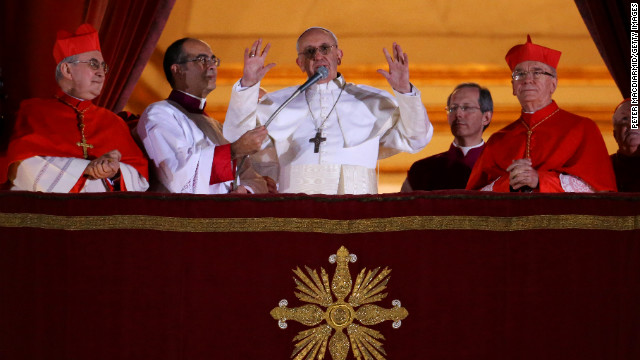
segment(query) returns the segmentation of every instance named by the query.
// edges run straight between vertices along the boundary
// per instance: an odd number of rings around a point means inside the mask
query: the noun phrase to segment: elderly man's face
[[[628,156],[640,156],[639,146],[640,147],[640,129],[631,129],[630,125],[631,121],[630,113],[631,109],[631,104],[628,100],[618,108],[613,115],[614,137],[619,147],[620,152]]]
[[[469,87],[464,87],[455,91],[452,95],[448,107],[456,110],[448,114],[448,121],[452,132],[459,146],[473,146],[481,143],[483,130],[484,126],[489,124],[491,117],[491,112],[487,112],[483,113],[480,108],[479,99],[480,92],[477,88]],[[464,106],[465,110],[461,110]]]
[[[557,85],[557,78],[542,73],[536,80],[534,72],[552,73],[553,69],[549,66],[541,62],[535,61],[524,61],[515,67],[514,72],[518,72],[527,73],[522,80],[512,80],[513,95],[517,96],[518,100],[525,111],[530,112],[536,111],[548,105],[551,101],[552,97]]]
[[[300,53],[295,61],[303,72],[306,72],[309,77],[314,75],[318,67],[322,66],[326,66],[329,71],[326,79],[319,81],[319,83],[325,83],[330,81],[337,77],[337,67],[343,55],[342,50],[338,49],[334,39],[330,34],[320,29],[314,29],[309,31],[299,39],[298,48]],[[315,49],[315,54],[311,59],[304,54],[311,49]],[[322,48],[327,49],[327,54],[323,55],[320,50]]]
[[[199,40],[188,40],[183,43],[182,50],[186,62],[179,64],[173,64],[171,68],[175,84],[175,89],[180,90],[199,97],[204,98],[213,90],[216,88],[217,68],[211,48],[205,43]]]
[[[100,94],[104,84],[105,78],[104,68],[101,66],[97,69],[93,69],[88,62],[94,59],[101,65],[104,61],[103,57],[100,51],[96,50],[79,54],[76,63],[69,63],[69,71],[71,75],[70,79],[71,83],[69,93],[71,95],[78,98],[89,100],[96,98]]]

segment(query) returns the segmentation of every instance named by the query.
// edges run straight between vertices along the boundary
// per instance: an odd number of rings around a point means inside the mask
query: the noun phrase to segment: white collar
[[[482,139],[481,143],[480,143],[476,145],[466,147],[460,146],[457,143],[456,145],[455,139],[452,144],[456,147],[460,149],[463,153],[464,156],[466,156],[468,152],[472,149],[480,147],[484,145],[484,141]]]
[[[184,94],[196,99],[200,101],[199,110],[203,110],[205,106],[206,102],[206,98],[201,98],[192,94],[186,92],[181,90],[176,90]]]
[[[69,94],[69,93],[63,91],[65,94],[71,97],[80,101],[87,101],[87,99],[85,99],[79,98]]]
[[[323,84],[319,84],[317,83],[313,85],[307,90],[311,92],[311,93],[320,92],[332,91],[337,89],[341,89],[344,85],[345,81],[341,74],[337,74],[339,75],[334,79],[333,80]]]

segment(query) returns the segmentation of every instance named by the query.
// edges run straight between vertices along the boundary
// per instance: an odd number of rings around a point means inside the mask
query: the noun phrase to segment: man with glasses
[[[465,189],[471,171],[475,163],[482,153],[485,146],[482,136],[483,132],[490,124],[493,112],[493,103],[490,91],[475,83],[463,83],[458,85],[448,97],[446,111],[448,115],[448,122],[454,139],[448,151],[434,155],[418,161],[413,164],[408,172],[407,178],[401,188],[401,192],[409,192],[419,190]]]
[[[93,105],[91,101],[101,93],[108,69],[101,52],[97,31],[90,24],[83,24],[73,34],[65,31],[58,32],[53,54],[57,63],[56,79],[60,88],[52,99],[31,99],[23,101],[18,112],[11,140],[7,151],[8,169],[3,169],[0,182],[4,183],[8,177],[7,185],[13,190],[63,192],[145,191],[148,187],[148,177],[147,160],[132,138],[127,126],[119,117],[109,110]]]
[[[258,152],[267,134],[266,128],[261,127],[248,131],[233,143],[229,143],[222,135],[222,125],[205,113],[206,96],[216,88],[217,71],[221,60],[215,56],[208,44],[197,39],[183,38],[170,45],[165,53],[163,64],[165,75],[172,88],[168,99],[152,104],[146,108],[137,125],[137,131],[152,163],[158,183],[152,183],[152,190],[162,192],[203,194],[244,193],[265,193],[267,189],[264,179],[255,172],[247,162],[240,170],[240,185],[234,188],[232,181],[235,175],[235,163],[238,158]]]
[[[296,65],[311,78],[322,65],[328,70],[328,76],[312,86],[293,100],[269,125],[269,136],[275,146],[280,166],[278,183],[280,192],[316,194],[377,194],[376,161],[404,151],[413,153],[420,151],[430,140],[433,130],[421,100],[420,92],[409,81],[408,58],[399,45],[393,44],[392,54],[383,49],[390,71],[379,70],[394,90],[395,97],[384,91],[372,87],[348,83],[337,70],[343,56],[335,35],[327,29],[315,27],[303,32],[298,39]],[[269,43],[262,49],[262,40],[257,40],[250,49],[245,49],[243,77],[234,85],[224,127],[224,134],[229,139],[236,139],[246,131],[262,125],[298,87],[292,87],[269,93],[257,103],[260,81],[275,64],[265,64],[265,59],[270,47]]]
[[[610,156],[612,162],[619,192],[640,192],[640,129],[636,128],[632,128],[631,119],[631,99],[627,98],[620,103],[616,108],[612,117],[613,123],[613,134],[618,146],[618,151]]]
[[[519,100],[522,110],[520,118],[491,136],[482,155],[474,167],[467,185],[467,189],[507,192],[511,191],[530,192],[577,192],[616,191],[616,185],[612,167],[603,138],[596,124],[592,120],[561,110],[551,98],[558,84],[556,70],[561,52],[532,43],[529,36],[527,42],[513,47],[506,55],[506,60],[512,72],[512,85],[513,93]]]

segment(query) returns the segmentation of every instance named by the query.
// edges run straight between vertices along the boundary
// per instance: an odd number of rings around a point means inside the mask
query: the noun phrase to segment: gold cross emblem
[[[82,124],[80,125],[81,133],[82,137],[81,142],[77,142],[76,145],[83,148],[83,155],[86,160],[88,157],[88,153],[87,149],[89,148],[93,148],[94,147],[92,144],[88,144],[84,135],[84,124]]]
[[[337,253],[329,258],[330,263],[338,263],[331,284],[326,270],[321,268],[320,277],[316,270],[305,266],[308,276],[298,267],[294,272],[297,292],[294,293],[298,299],[309,304],[289,309],[287,300],[281,300],[278,306],[271,311],[271,316],[278,321],[280,328],[285,329],[287,320],[293,320],[308,326],[317,326],[301,332],[293,339],[297,341],[292,356],[296,359],[323,359],[328,347],[333,360],[345,360],[352,344],[352,352],[356,359],[385,359],[386,354],[380,341],[385,339],[380,332],[366,327],[389,320],[393,321],[392,327],[397,329],[408,315],[408,311],[402,307],[399,300],[392,301],[393,307],[388,309],[371,304],[385,298],[388,293],[383,293],[389,280],[391,269],[385,268],[380,272],[380,267],[367,271],[363,268],[353,284],[347,263],[357,261],[355,254],[350,254],[345,247],[341,246]],[[348,336],[342,331],[346,329]],[[344,300],[350,294],[349,299]]]

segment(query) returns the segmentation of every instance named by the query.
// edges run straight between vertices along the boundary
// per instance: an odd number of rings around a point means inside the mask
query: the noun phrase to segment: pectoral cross
[[[59,97],[56,98],[64,104],[72,108],[76,113],[78,122],[78,126],[80,130],[81,134],[81,142],[77,142],[76,145],[83,148],[83,157],[88,160],[88,153],[87,148],[94,148],[93,144],[88,144],[84,133],[84,129],[85,125],[83,119],[84,121],[84,114],[89,108],[88,106],[82,110],[80,110],[75,106],[71,104]]]
[[[325,137],[321,137],[321,132],[322,131],[318,130],[314,138],[309,139],[310,144],[311,142],[314,143],[314,153],[318,153],[319,151],[320,144],[325,141],[326,141],[326,138]]]
[[[82,122],[79,127],[80,127],[81,131],[82,140],[81,142],[77,142],[76,145],[83,148],[83,156],[86,160],[88,157],[88,153],[87,149],[89,148],[93,148],[94,147],[92,144],[88,144],[85,137],[84,132],[84,125]],[[82,115],[80,115],[80,120],[82,120]]]
[[[88,144],[84,138],[83,137],[82,142],[77,142],[76,145],[83,148],[83,156],[86,160],[88,157],[88,153],[87,149],[89,148],[93,148],[94,147],[92,144]]]

